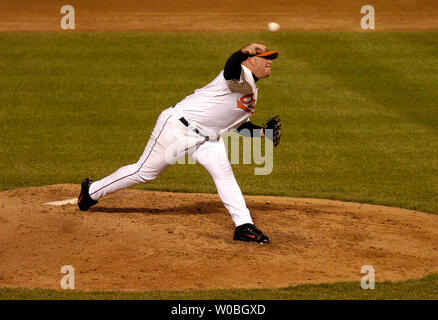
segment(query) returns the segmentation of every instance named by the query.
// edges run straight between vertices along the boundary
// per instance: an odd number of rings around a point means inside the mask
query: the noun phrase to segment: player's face
[[[271,68],[272,60],[267,59],[255,56],[256,57],[252,57],[253,61],[252,62],[253,68],[252,72],[257,78],[262,79],[270,76],[271,72]]]

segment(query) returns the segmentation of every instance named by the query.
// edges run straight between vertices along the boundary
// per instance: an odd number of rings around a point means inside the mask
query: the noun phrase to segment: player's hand
[[[260,43],[253,43],[246,46],[241,49],[241,52],[245,54],[256,55],[265,52],[267,49],[265,45]]]

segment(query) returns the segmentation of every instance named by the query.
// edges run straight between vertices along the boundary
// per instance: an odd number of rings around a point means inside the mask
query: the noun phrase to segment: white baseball
[[[280,28],[280,25],[278,23],[274,22],[270,22],[268,25],[268,27],[269,31],[273,32],[277,32]]]

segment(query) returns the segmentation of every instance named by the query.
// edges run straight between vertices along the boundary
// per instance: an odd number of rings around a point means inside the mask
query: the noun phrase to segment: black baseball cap
[[[271,60],[272,60],[276,59],[279,55],[279,52],[275,51],[268,51],[261,53],[256,55],[256,56]]]

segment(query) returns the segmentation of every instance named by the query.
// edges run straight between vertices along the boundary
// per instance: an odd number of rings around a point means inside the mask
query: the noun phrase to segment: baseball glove
[[[266,137],[272,141],[273,141],[274,146],[277,147],[280,142],[281,132],[281,121],[278,115],[269,120],[264,124],[263,125],[263,130],[265,137]]]

